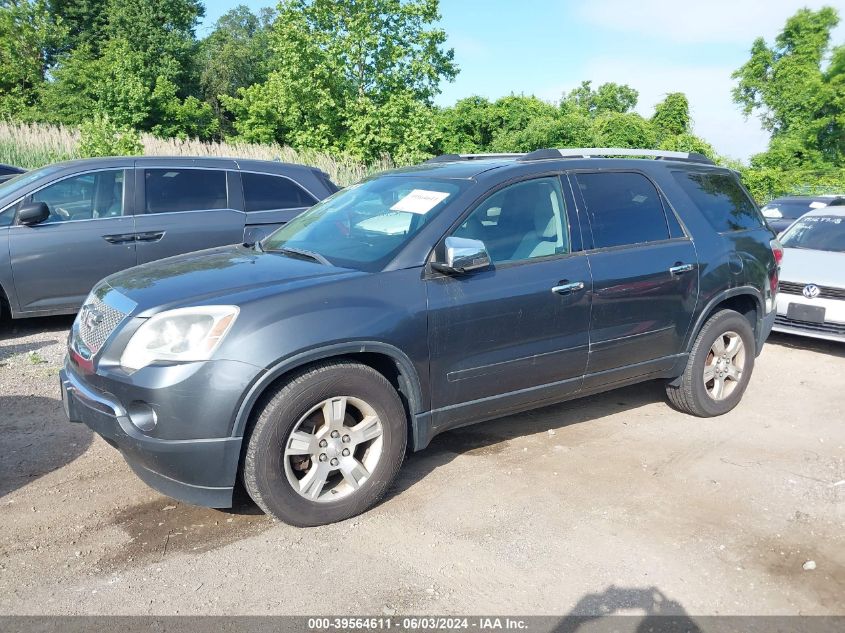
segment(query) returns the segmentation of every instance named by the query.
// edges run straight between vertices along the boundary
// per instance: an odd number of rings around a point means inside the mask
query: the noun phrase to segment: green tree
[[[46,120],[68,124],[78,124],[89,119],[93,113],[104,113],[116,125],[151,131],[158,135],[209,138],[220,128],[210,106],[197,98],[198,89],[193,74],[193,56],[196,51],[195,27],[204,10],[198,0],[108,0],[108,21],[102,29],[101,40],[95,47],[84,42],[70,52],[61,56],[49,82],[43,86],[42,103]]]
[[[298,147],[346,150],[366,160],[377,158],[384,151],[404,151],[408,129],[395,126],[389,120],[403,112],[417,120],[424,112],[419,106],[430,106],[442,80],[451,80],[457,74],[453,51],[445,48],[446,32],[431,25],[439,19],[438,0],[281,0],[271,34],[271,70],[267,82],[240,89],[237,97],[221,97],[223,104],[235,117],[234,127],[245,140],[278,141]],[[431,139],[420,139],[420,148],[430,145]],[[433,126],[426,125],[426,134],[433,133]]]
[[[491,146],[496,128],[492,115],[493,106],[488,99],[478,96],[471,96],[458,101],[452,106],[438,109],[435,114],[436,137],[434,152],[438,154],[443,153],[479,153],[488,151]]]
[[[50,53],[65,34],[65,30],[61,21],[53,19],[45,0],[0,0],[0,116],[16,116],[27,119],[35,114],[30,111],[36,103],[50,63]]]
[[[87,47],[97,55],[100,51],[100,46],[106,39],[106,27],[108,23],[108,10],[109,0],[48,0],[49,12],[61,21],[66,26],[66,34],[54,47],[53,54],[68,53],[83,46]]]
[[[128,156],[137,155],[143,153],[143,147],[139,134],[130,127],[117,124],[104,114],[95,114],[91,120],[83,122],[80,129],[80,141],[79,150],[81,157]]]
[[[561,109],[566,112],[576,111],[593,116],[608,112],[617,113],[627,113],[636,107],[638,99],[638,91],[626,85],[611,82],[600,85],[597,89],[593,90],[591,81],[583,81],[580,86],[569,92],[561,101]]]
[[[761,37],[754,41],[748,61],[732,75],[737,82],[733,92],[734,100],[747,116],[756,114],[771,137],[767,151],[752,157],[750,167],[743,170],[743,180],[758,200],[763,201],[788,193],[813,193],[845,190],[845,46],[831,44],[831,32],[840,20],[835,9],[826,7],[815,11],[803,8],[789,18],[771,47]]]
[[[734,99],[746,115],[758,114],[764,128],[772,133],[772,142],[793,148],[796,152],[788,157],[779,152],[793,166],[806,166],[811,162],[817,167],[823,164],[842,165],[845,158],[845,46],[831,46],[831,32],[840,20],[833,8],[826,7],[816,11],[801,9],[789,19],[771,48],[761,37],[754,41],[749,60],[732,75],[738,81],[733,91]],[[792,140],[784,144],[784,137]]]
[[[657,143],[657,136],[650,122],[636,113],[606,112],[596,117],[593,127],[593,132],[599,146],[625,148],[654,148]]]
[[[689,133],[691,126],[691,122],[688,99],[684,93],[675,92],[667,94],[664,100],[655,106],[655,111],[651,119],[657,133],[661,138]]]
[[[269,68],[269,26],[274,16],[273,10],[265,10],[261,17],[255,15],[244,5],[240,5],[222,16],[216,23],[213,30],[200,44],[197,60],[201,93],[203,97],[211,106],[218,121],[218,126],[225,131],[231,130],[231,122],[226,116],[220,100],[220,95],[234,97],[239,89],[266,82]]]

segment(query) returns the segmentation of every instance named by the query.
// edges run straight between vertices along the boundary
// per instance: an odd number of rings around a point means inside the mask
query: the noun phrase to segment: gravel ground
[[[0,614],[345,614],[466,613],[575,614],[646,612],[705,614],[845,614],[845,346],[774,335],[760,357],[749,390],[738,409],[718,419],[700,420],[670,410],[659,384],[648,383],[452,432],[437,438],[428,450],[409,458],[388,498],[368,514],[336,525],[305,530],[271,522],[246,500],[230,511],[195,508],[159,495],[136,479],[117,452],[82,426],[64,421],[57,380],[70,318],[0,323]]]

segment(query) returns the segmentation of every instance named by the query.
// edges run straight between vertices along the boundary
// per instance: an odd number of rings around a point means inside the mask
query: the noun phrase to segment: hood
[[[136,315],[144,316],[166,309],[201,304],[231,304],[235,305],[294,287],[347,276],[358,276],[366,273],[293,258],[277,253],[265,253],[240,245],[222,247],[174,257],[138,266],[110,276],[103,281],[137,304]]]
[[[845,288],[845,253],[793,248],[785,248],[780,273],[780,280],[796,283],[805,284],[812,283],[818,285]]]

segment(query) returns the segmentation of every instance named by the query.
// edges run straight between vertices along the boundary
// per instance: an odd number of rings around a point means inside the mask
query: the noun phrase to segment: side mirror
[[[46,203],[42,202],[36,202],[24,205],[17,211],[17,220],[19,224],[29,226],[40,224],[49,218],[50,212]]]
[[[486,268],[491,265],[491,260],[483,241],[479,240],[451,236],[445,239],[445,262],[433,262],[432,267],[440,272],[447,274],[463,274],[475,270]]]

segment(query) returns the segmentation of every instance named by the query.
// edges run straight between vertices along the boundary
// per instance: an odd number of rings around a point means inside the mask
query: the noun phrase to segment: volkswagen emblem
[[[87,304],[83,306],[80,317],[81,324],[89,330],[93,330],[97,326],[103,321],[103,314],[92,304]]]
[[[804,287],[802,292],[805,297],[809,299],[813,299],[817,298],[820,294],[820,289],[817,285],[813,284],[809,284]]]

